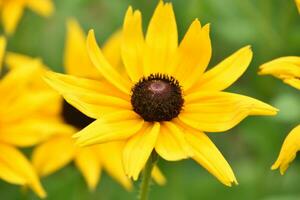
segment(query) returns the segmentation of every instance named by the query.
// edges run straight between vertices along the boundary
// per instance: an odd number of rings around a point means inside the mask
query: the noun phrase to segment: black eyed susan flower
[[[58,101],[47,102],[57,109],[55,117],[58,120],[65,126],[69,127],[69,129],[62,128],[57,130],[56,133],[46,138],[33,150],[32,159],[33,165],[39,176],[44,177],[53,173],[64,167],[73,161],[82,174],[90,190],[94,190],[98,184],[103,170],[107,171],[108,173],[128,190],[132,188],[131,182],[125,174],[122,165],[122,149],[125,142],[113,142],[84,148],[76,146],[72,135],[80,130],[95,120],[86,116],[59,97]],[[84,51],[86,37],[76,21],[72,20],[68,23],[68,29],[65,53],[65,68],[67,73],[75,75],[81,75],[100,79],[100,74],[96,77],[90,62],[86,51]],[[106,56],[111,58],[111,61],[117,64],[121,54],[117,52],[120,47],[120,34],[116,33],[107,43],[104,48],[107,49]],[[14,53],[8,53],[6,57],[6,64],[12,68],[19,68],[25,63],[32,62],[34,59],[30,57]],[[164,184],[165,180],[157,166],[153,172],[153,176],[159,184]],[[43,84],[43,79],[34,79],[34,85],[42,91],[50,89]],[[40,77],[48,67],[41,64]],[[51,91],[59,95],[57,92],[51,89]]]
[[[1,18],[4,30],[5,30],[6,34],[13,34],[22,16],[25,9],[26,8],[28,8],[37,13],[40,15],[47,17],[51,15],[54,9],[53,5],[52,0],[1,0],[0,3],[0,10]]]
[[[29,80],[36,74],[36,67],[32,65],[27,67],[9,70],[5,75],[3,75],[0,81],[0,91],[1,95],[0,104],[0,169],[0,178],[12,184],[27,186],[37,193],[38,196],[42,198],[47,195],[41,185],[37,175],[34,169],[28,160],[17,147],[22,147],[31,145],[41,138],[38,134],[39,129],[41,132],[45,127],[45,122],[38,125],[34,124],[38,121],[42,121],[39,117],[39,111],[42,107],[38,100],[42,100],[42,94],[38,94],[32,93],[28,87]],[[5,40],[2,36],[0,39],[0,62],[1,64],[4,54],[5,44]],[[51,94],[46,97],[51,98]]]
[[[180,44],[178,45],[177,25],[171,4],[160,1],[152,17],[145,38],[142,29],[142,21],[140,12],[129,7],[126,14],[122,31],[121,53],[125,71],[121,72],[117,70],[98,46],[92,29],[89,33],[87,40],[87,49],[89,57],[98,71],[105,78],[101,80],[96,80],[92,78],[81,78],[74,76],[49,72],[46,79],[49,84],[63,95],[66,101],[88,116],[96,120],[85,128],[78,132],[75,136],[79,145],[84,146],[115,141],[121,141],[125,143],[123,150],[123,165],[127,175],[136,180],[151,154],[155,152],[165,160],[174,161],[191,158],[200,164],[224,184],[230,186],[237,181],[231,168],[217,148],[204,132],[222,132],[232,128],[249,115],[276,115],[277,109],[256,99],[245,96],[221,91],[235,82],[246,70],[252,58],[252,52],[249,46],[242,48],[211,69],[205,72],[211,56],[211,44],[209,34],[209,25],[202,26],[198,19],[192,23]]]
[[[275,59],[260,66],[259,75],[272,75],[277,78],[281,79],[285,83],[299,90],[300,90],[300,57],[293,56],[283,57]],[[274,170],[280,168],[280,174],[284,174],[288,167],[290,163],[295,159],[296,155],[300,148],[300,126],[297,126],[289,133],[285,140],[283,144],[278,158],[271,168]]]

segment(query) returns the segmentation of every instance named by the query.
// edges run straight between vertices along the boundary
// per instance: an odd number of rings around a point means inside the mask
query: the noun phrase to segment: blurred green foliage
[[[234,170],[240,185],[229,188],[222,185],[202,168],[190,160],[172,163],[161,160],[159,163],[169,182],[165,187],[151,186],[151,199],[193,200],[198,199],[210,200],[215,199],[270,200],[293,200],[300,199],[299,183],[300,179],[300,161],[295,161],[284,176],[280,176],[278,171],[270,171],[270,167],[277,157],[284,138],[290,130],[300,122],[300,92],[271,77],[261,77],[257,75],[258,65],[277,57],[289,55],[300,55],[300,19],[293,0],[228,0],[224,1],[216,0],[172,0],[178,24],[180,39],[194,18],[199,18],[202,24],[211,23],[211,34],[213,49],[213,58],[209,66],[214,65],[238,49],[248,44],[252,45],[254,53],[254,58],[248,70],[235,85],[231,87],[230,91],[248,95],[265,101],[274,105],[281,110],[277,117],[250,117],[243,121],[240,125],[226,133],[209,134],[228,160]],[[121,27],[124,14],[129,4],[142,11],[145,29],[158,1],[150,0],[55,0],[56,12],[51,18],[47,19],[42,18],[27,10],[19,26],[15,35],[9,39],[8,50],[42,58],[46,64],[56,71],[62,71],[66,20],[71,17],[78,19],[86,31],[91,28],[95,29],[99,42],[103,43],[108,36],[116,30]],[[48,192],[48,200],[86,200],[101,199],[105,200],[134,199],[138,194],[138,182],[133,192],[128,193],[108,176],[104,174],[96,191],[92,193],[88,190],[79,172],[72,166],[68,167],[47,178],[43,179],[43,184]],[[0,199],[38,199],[32,193],[1,181],[0,186]]]

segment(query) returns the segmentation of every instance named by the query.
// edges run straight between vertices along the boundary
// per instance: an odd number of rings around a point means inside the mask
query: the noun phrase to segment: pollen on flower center
[[[178,81],[174,77],[162,74],[151,74],[150,76],[142,78],[138,83],[136,83],[132,89],[131,103],[134,111],[138,114],[146,121],[152,122],[157,121],[169,121],[178,116],[182,108],[184,101],[182,94],[181,88]]]

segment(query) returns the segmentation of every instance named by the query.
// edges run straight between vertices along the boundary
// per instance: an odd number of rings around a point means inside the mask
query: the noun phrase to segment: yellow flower
[[[249,46],[242,48],[210,70],[204,72],[209,62],[211,55],[211,46],[209,34],[209,25],[202,26],[197,19],[192,23],[179,46],[178,41],[176,22],[171,3],[164,3],[160,1],[149,24],[146,36],[144,39],[140,10],[134,11],[129,7],[126,14],[122,31],[121,52],[122,58],[125,68],[125,73],[121,73],[115,69],[98,46],[96,42],[93,29],[89,32],[87,40],[87,49],[89,57],[98,71],[105,79],[101,80],[89,79],[49,72],[46,79],[49,84],[63,95],[66,101],[88,116],[97,120],[76,134],[78,144],[83,146],[114,141],[121,141],[125,143],[122,160],[125,171],[128,176],[136,180],[152,152],[156,151],[159,156],[168,161],[175,161],[188,158],[192,158],[205,168],[225,185],[230,186],[237,182],[231,168],[217,148],[204,132],[222,132],[232,128],[249,115],[275,115],[278,110],[271,106],[255,99],[245,96],[221,91],[233,84],[244,72],[252,59],[252,53]]]
[[[275,59],[260,66],[259,74],[262,75],[273,75],[273,76],[283,80],[283,82],[295,88],[300,90],[300,57],[292,56],[284,57]],[[300,135],[300,126],[295,127],[288,135],[285,140],[282,147],[278,158],[271,168],[273,170],[280,168],[280,173],[283,174],[288,169],[289,163],[293,161],[296,155],[300,148],[300,141],[299,143]]]
[[[23,14],[25,8],[27,7],[38,14],[46,17],[51,15],[54,9],[54,8],[53,4],[51,0],[1,0],[0,3],[0,11],[2,22],[4,29],[7,34],[13,34]]]
[[[295,0],[296,5],[299,13],[300,13],[300,0]]]
[[[40,118],[41,109],[45,106],[40,100],[44,100],[43,95],[47,98],[52,98],[51,94],[33,93],[28,87],[31,78],[34,78],[37,71],[36,65],[32,65],[10,70],[0,81],[0,92],[1,94],[0,105],[0,178],[10,183],[20,185],[29,186],[42,198],[46,196],[46,194],[39,181],[38,177],[29,161],[27,159],[16,147],[23,147],[35,144],[42,137],[38,134],[46,134],[47,130],[42,131],[47,125],[44,120]],[[5,40],[2,36],[0,39],[0,64],[2,62],[5,46]],[[51,129],[51,125],[49,122],[49,126]]]
[[[70,129],[58,129],[56,133],[47,138],[39,145],[34,149],[32,157],[33,165],[40,176],[47,176],[62,168],[73,161],[82,174],[91,190],[95,190],[100,178],[102,169],[104,169],[114,178],[127,189],[130,190],[132,186],[130,181],[125,174],[123,170],[122,162],[121,162],[123,142],[115,142],[98,145],[91,147],[83,148],[76,146],[72,135],[95,120],[87,117],[67,103],[60,97],[58,101],[48,102],[48,104],[58,108],[56,114],[55,118],[64,120],[61,123],[68,125]],[[75,21],[68,22],[68,30],[65,54],[65,65],[67,73],[75,75],[83,75],[89,77],[97,74],[91,74],[92,71],[86,70],[90,66],[83,63],[88,57],[86,52],[81,50],[85,45],[85,37],[83,32],[79,26]],[[17,68],[21,66],[25,63],[32,62],[33,58],[15,53],[8,53],[6,57],[6,64],[12,68]],[[107,56],[111,56],[112,61],[118,62],[118,53],[114,50],[119,47],[118,43],[120,37],[117,34],[109,40],[105,48],[112,53]],[[155,168],[153,175],[155,179],[158,183],[162,184],[166,181],[158,169],[159,168]],[[44,86],[39,79],[35,79],[35,85],[42,90],[49,90]],[[40,75],[48,67],[42,66]],[[57,92],[53,90],[51,92]]]
[[[262,75],[273,75],[273,76],[283,80],[283,82],[289,85],[298,89],[300,89],[300,79],[299,81],[300,75],[300,57],[293,56],[289,56],[287,57],[283,57],[275,59],[260,66],[259,71],[260,69],[259,74]]]

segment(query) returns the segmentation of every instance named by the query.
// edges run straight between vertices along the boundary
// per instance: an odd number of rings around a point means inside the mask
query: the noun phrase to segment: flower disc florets
[[[132,89],[131,103],[134,111],[138,114],[146,121],[152,122],[169,121],[178,116],[182,108],[184,101],[182,94],[181,88],[178,81],[174,77],[162,74],[151,74],[150,76],[142,78],[138,83],[136,83]]]

